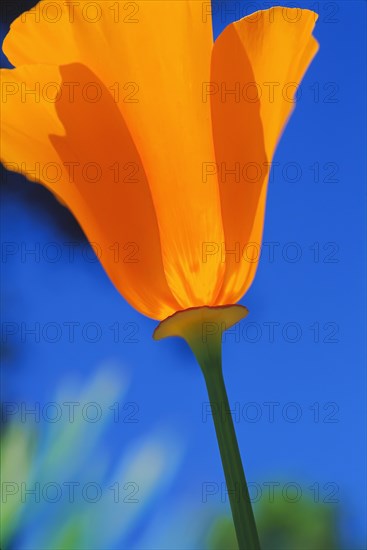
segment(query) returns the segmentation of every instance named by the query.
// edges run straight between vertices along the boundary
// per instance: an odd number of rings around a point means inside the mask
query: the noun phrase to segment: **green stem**
[[[192,308],[178,312],[160,323],[154,333],[154,339],[158,340],[172,336],[179,336],[187,342],[195,356],[203,372],[211,405],[213,418],[227,486],[239,550],[260,550],[260,546],[247,485],[232,418],[222,372],[221,349],[221,341],[223,332],[244,318],[249,313],[246,307],[238,305]]]
[[[215,356],[206,364],[201,364],[204,375],[212,411],[219,448],[221,456],[236,534],[239,547],[239,550],[260,550],[260,546],[253,512],[246,480],[236,436],[224,381],[220,356]]]

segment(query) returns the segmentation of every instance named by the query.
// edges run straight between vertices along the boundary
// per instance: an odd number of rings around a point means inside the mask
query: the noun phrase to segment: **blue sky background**
[[[365,548],[366,486],[365,316],[366,142],[366,3],[361,1],[336,2],[298,2],[301,7],[319,8],[320,18],[314,33],[322,46],[302,83],[302,95],[279,146],[274,161],[278,163],[269,189],[264,236],[265,243],[276,243],[273,262],[266,253],[262,258],[254,284],[241,302],[249,308],[250,316],[241,323],[237,336],[228,336],[224,345],[224,370],[230,401],[243,413],[236,426],[248,480],[261,483],[265,480],[298,481],[309,495],[309,486],[319,482],[321,495],[328,495],[323,486],[330,481],[339,487],[337,496],[343,534],[360,549]],[[84,260],[88,245],[73,218],[47,191],[15,174],[5,174],[2,189],[2,241],[15,243],[15,254],[2,259],[2,323],[24,323],[27,327],[55,322],[62,332],[60,340],[54,343],[29,336],[22,342],[20,327],[14,336],[3,336],[4,352],[2,401],[48,402],[57,386],[69,378],[80,384],[107,359],[121,366],[130,378],[129,400],[139,405],[139,422],[132,425],[115,425],[105,445],[118,452],[126,442],[158,425],[169,427],[181,437],[187,449],[180,473],[168,497],[172,503],[181,498],[188,499],[194,508],[206,508],[201,501],[202,481],[223,482],[221,467],[212,421],[202,422],[202,405],[207,399],[201,374],[189,352],[180,341],[153,342],[151,335],[157,324],[134,311],[115,290],[98,262]],[[234,19],[256,9],[267,7],[265,2],[227,2],[237,13],[228,14],[220,1],[214,16],[215,35]],[[79,242],[74,261],[69,260],[63,245],[61,258],[52,264],[44,260],[48,243]],[[99,342],[86,341],[81,331],[89,323],[99,323],[102,330]],[[21,247],[33,247],[38,242],[42,253],[39,263],[30,255],[23,261]],[[78,322],[73,343],[69,341],[66,322]],[[267,402],[276,402],[274,422],[269,421]],[[120,323],[121,339],[116,344],[111,325]],[[224,512],[228,508],[217,495],[211,502]],[[269,336],[269,323],[275,323],[273,342]],[[289,421],[295,413],[302,415],[298,421]],[[94,339],[92,324],[86,339]],[[260,413],[259,421],[248,420]]]

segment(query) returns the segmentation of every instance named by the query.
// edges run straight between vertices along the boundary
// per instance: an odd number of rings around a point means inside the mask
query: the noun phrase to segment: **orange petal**
[[[139,102],[135,104],[124,103],[121,107],[143,160],[152,194],[160,230],[164,266],[169,286],[182,308],[213,304],[220,287],[224,268],[219,258],[211,263],[202,261],[202,249],[205,242],[216,242],[223,239],[219,191],[216,179],[203,185],[202,178],[203,161],[214,162],[214,151],[212,139],[210,104],[202,102],[202,83],[209,79],[212,38],[211,21],[204,24],[202,18],[202,3],[195,0],[168,2],[149,1],[142,4],[140,23],[131,27],[120,36],[114,34],[110,39],[117,59],[121,59],[125,78],[139,85]]]
[[[258,261],[264,221],[268,167],[285,124],[294,106],[292,101],[296,88],[294,84],[299,84],[318,47],[317,43],[311,34],[318,15],[308,10],[288,9],[285,14],[283,8],[278,7],[256,13],[228,26],[214,44],[212,60],[212,83],[211,96],[213,128],[225,237],[225,247],[229,252],[226,256],[226,270],[221,291],[217,299],[218,304],[233,303],[239,300],[249,287],[255,274]],[[238,171],[233,175],[226,174],[226,170],[234,170]],[[236,90],[236,93],[224,95],[226,90]]]
[[[97,23],[91,24],[81,16],[80,7],[74,7],[73,22],[70,22],[70,3],[59,1],[62,6],[62,16],[58,22],[52,24],[43,17],[40,21],[24,25],[20,20],[13,24],[9,37],[5,42],[5,52],[13,63],[36,62],[61,64],[67,62],[80,61],[92,69],[108,87],[118,86],[121,99],[119,106],[142,160],[151,190],[160,230],[163,264],[169,286],[182,308],[214,303],[219,290],[224,272],[224,265],[218,257],[210,263],[202,261],[203,243],[223,241],[220,200],[217,182],[214,177],[204,185],[202,181],[202,163],[215,161],[210,116],[210,103],[202,102],[202,84],[209,80],[212,43],[212,31],[210,18],[203,19],[203,4],[195,0],[176,1],[154,0],[130,3],[137,8],[134,14],[126,10],[125,3],[108,1],[93,2],[100,7],[101,17]],[[120,13],[116,20],[115,10],[120,8]],[[35,19],[27,15],[28,22]]]
[[[32,178],[42,182],[61,198],[72,211],[92,243],[102,263],[115,285],[130,303],[141,312],[156,319],[164,319],[179,308],[168,287],[163,269],[159,233],[152,200],[142,164],[125,123],[113,98],[100,80],[87,68],[80,64],[60,67],[35,66],[3,71],[3,85],[8,82],[8,90],[19,85],[19,92],[3,98],[4,149],[3,158],[6,163],[26,163],[20,171],[29,175],[35,163],[39,163],[39,172]],[[97,102],[86,101],[83,90],[91,81],[99,88],[101,96]],[[22,86],[33,87],[39,82],[39,96],[30,96],[22,103]],[[72,99],[67,84],[71,82],[77,83]],[[51,163],[58,167],[60,175],[56,182],[54,175]],[[51,93],[58,85],[59,93],[50,101]]]

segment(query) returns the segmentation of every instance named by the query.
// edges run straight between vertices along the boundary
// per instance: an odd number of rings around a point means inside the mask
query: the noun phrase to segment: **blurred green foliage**
[[[297,502],[289,502],[280,495],[274,496],[274,500],[264,499],[255,506],[256,514],[256,519],[262,550],[341,550],[341,545],[338,535],[338,519],[336,510],[331,504],[318,503],[305,498]],[[215,523],[208,539],[208,546],[210,550],[238,550],[234,528],[230,517],[219,517]]]
[[[1,437],[1,485],[2,489],[1,522],[1,550],[92,550],[128,548],[131,534],[157,504],[175,476],[182,454],[182,447],[175,437],[161,429],[133,439],[126,444],[122,441],[120,456],[112,456],[107,444],[108,438],[108,417],[104,416],[99,422],[87,423],[80,414],[73,419],[63,418],[55,423],[14,420],[7,421]],[[80,391],[72,387],[61,388],[53,398],[55,403],[63,403],[71,400],[78,403],[97,403],[105,411],[113,403],[124,398],[128,386],[120,374],[105,368],[96,373]],[[81,490],[89,485],[93,486],[88,498]],[[75,483],[75,490],[70,498],[70,483]],[[59,498],[55,498],[55,489],[61,493]],[[101,494],[95,498],[95,487]],[[123,441],[124,425],[120,426]]]

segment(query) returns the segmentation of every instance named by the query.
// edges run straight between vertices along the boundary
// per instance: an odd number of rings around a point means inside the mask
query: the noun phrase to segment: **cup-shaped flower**
[[[117,2],[113,0],[79,3],[57,0],[51,3],[43,1],[16,20],[4,42],[4,52],[16,68],[2,70],[2,159],[6,167],[46,186],[72,211],[94,247],[111,280],[127,300],[141,313],[161,321],[175,312],[193,307],[234,304],[244,295],[254,278],[262,235],[268,176],[276,144],[292,111],[297,87],[318,47],[312,33],[317,15],[309,10],[274,8],[253,14],[227,26],[214,43],[209,3],[195,0]]]

